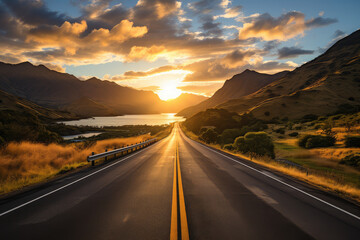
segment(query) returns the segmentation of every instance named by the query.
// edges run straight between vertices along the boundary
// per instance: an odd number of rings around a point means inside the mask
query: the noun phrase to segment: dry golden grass
[[[248,156],[223,149],[221,149],[220,145],[214,144],[207,144],[210,146],[233,155],[240,157],[271,169],[301,180],[324,190],[333,192],[338,194],[352,199],[360,203],[360,189],[352,184],[344,182],[344,180],[338,176],[333,174],[328,174],[317,171],[309,171],[308,174],[296,168],[288,166],[282,165],[280,163],[263,158],[256,158],[251,159]],[[189,131],[183,126],[181,126],[185,134],[192,139],[203,143],[205,143],[199,140],[198,136],[193,133]],[[290,144],[296,144],[296,139],[287,139],[281,141]],[[303,157],[307,158],[311,158],[315,153],[306,153]],[[334,163],[329,163],[329,161],[325,160],[324,165],[334,165]],[[349,173],[357,170],[349,169]],[[343,166],[341,167],[348,168],[347,166]],[[353,151],[350,148],[349,151]],[[338,165],[337,161],[335,165]]]
[[[60,173],[83,166],[87,164],[86,157],[92,153],[90,152],[100,153],[105,151],[105,149],[112,149],[140,142],[151,138],[151,136],[147,134],[135,137],[111,139],[96,142],[95,144],[87,148],[81,143],[69,145],[65,145],[51,144],[47,145],[39,143],[24,142],[18,143],[10,143],[7,147],[0,151],[0,195],[37,182],[43,181]]]
[[[336,176],[330,176],[330,174],[322,174],[318,172],[314,172],[310,171],[308,174],[305,172],[293,167],[281,165],[280,163],[266,159],[259,158],[251,159],[247,156],[239,153],[236,153],[222,149],[219,145],[210,145],[213,147],[236,156],[243,158],[279,172],[283,173],[292,177],[299,179],[312,185],[319,187],[324,190],[334,192],[352,199],[360,203],[360,189],[354,186],[342,182],[343,179],[340,179]]]

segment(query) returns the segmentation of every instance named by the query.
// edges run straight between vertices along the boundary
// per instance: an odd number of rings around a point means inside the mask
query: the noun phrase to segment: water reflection
[[[71,121],[67,121],[59,122],[67,125],[86,126],[94,126],[98,127],[109,126],[137,125],[158,125],[167,124],[178,121],[183,121],[186,119],[182,117],[175,116],[176,113],[164,113],[160,114],[154,114],[132,115],[116,116],[100,117],[96,117]]]

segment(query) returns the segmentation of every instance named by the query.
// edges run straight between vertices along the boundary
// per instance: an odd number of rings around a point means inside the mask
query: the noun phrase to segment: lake
[[[135,125],[160,125],[167,124],[178,121],[183,121],[186,119],[182,117],[175,116],[176,113],[163,113],[161,114],[154,114],[132,115],[115,116],[101,117],[96,117],[84,119],[68,121],[63,121],[58,123],[63,123],[67,125],[82,126],[92,126],[96,127],[111,126]]]

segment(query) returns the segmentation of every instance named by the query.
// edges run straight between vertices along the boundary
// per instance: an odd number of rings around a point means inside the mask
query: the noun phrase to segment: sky
[[[51,69],[72,74],[84,80],[93,76],[106,80],[114,81],[118,84],[155,92],[163,99],[173,98],[184,92],[210,96],[228,79],[246,69],[272,74],[281,71],[294,69],[321,54],[338,40],[359,29],[360,17],[360,0],[328,1],[316,0],[288,1],[247,0],[242,1],[216,0],[181,1],[171,0],[128,0],[124,1],[108,0],[0,0],[0,61],[10,63],[29,61],[34,64],[43,64]]]

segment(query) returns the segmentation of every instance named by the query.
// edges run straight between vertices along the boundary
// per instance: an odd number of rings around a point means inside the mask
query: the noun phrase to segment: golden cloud
[[[129,61],[138,61],[144,59],[151,62],[157,60],[159,56],[165,52],[166,51],[164,46],[158,46],[154,45],[150,47],[134,46],[132,47],[129,54],[127,55],[126,59]]]
[[[56,26],[53,26],[49,29],[38,29],[31,31],[27,37],[27,42],[34,42],[38,44],[42,47],[61,48],[65,49],[66,53],[70,55],[75,55],[78,49],[84,49],[89,48],[88,51],[99,51],[99,46],[106,47],[111,47],[115,44],[121,43],[129,39],[141,37],[147,33],[147,26],[134,27],[132,22],[123,19],[119,24],[116,25],[110,30],[102,28],[92,30],[91,33],[84,37],[80,36],[87,28],[87,24],[85,20],[82,20],[81,23],[76,23],[64,22],[60,27]],[[107,52],[106,49],[102,49],[103,52]],[[110,48],[108,52],[111,52]]]
[[[278,18],[274,18],[267,13],[251,18],[251,21],[244,23],[243,27],[239,31],[239,39],[245,39],[253,37],[261,38],[267,41],[275,40],[279,40],[284,41],[290,39],[299,35],[303,35],[306,28],[305,17],[303,13],[293,11],[282,15]]]

